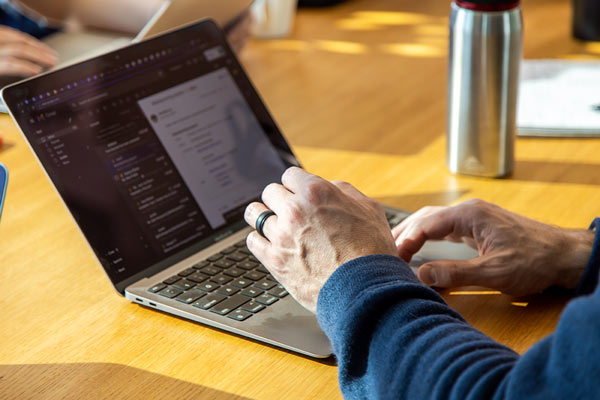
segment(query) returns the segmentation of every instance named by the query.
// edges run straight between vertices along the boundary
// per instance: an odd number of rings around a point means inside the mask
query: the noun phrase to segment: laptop
[[[245,247],[245,238],[251,230],[242,219],[246,205],[258,199],[265,185],[279,180],[284,170],[299,163],[215,22],[205,20],[194,24],[77,64],[20,82],[4,89],[2,95],[13,117],[82,233],[116,291],[134,303],[313,357],[328,357],[333,352],[314,315],[299,305]],[[394,225],[407,216],[407,212],[387,208],[388,219]]]
[[[215,0],[167,0],[158,10],[134,38],[113,32],[86,30],[78,32],[62,32],[56,33],[43,40],[59,54],[59,68],[67,64],[84,60],[127,45],[133,42],[137,42],[207,17],[215,20],[220,26],[226,27],[237,19],[252,4],[252,0],[229,0],[224,2]]]
[[[252,0],[229,0],[224,2],[215,0],[167,0],[134,38],[125,35],[121,33],[88,29],[74,32],[58,32],[47,37],[42,41],[58,52],[59,62],[55,69],[61,68],[67,65],[81,61],[151,37],[183,25],[208,17],[213,18],[221,26],[226,29],[234,24],[252,4]],[[1,86],[21,80],[21,78],[11,76],[2,80]],[[3,102],[0,100],[0,112],[4,113],[8,112]]]

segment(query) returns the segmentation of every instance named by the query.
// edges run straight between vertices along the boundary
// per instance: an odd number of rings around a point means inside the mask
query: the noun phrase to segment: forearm
[[[531,376],[544,381],[550,377],[544,374],[559,375],[561,371],[571,372],[575,364],[562,354],[579,341],[576,333],[563,334],[552,343],[543,343],[522,359],[511,350],[499,344],[468,325],[460,316],[446,305],[436,292],[420,284],[402,261],[386,256],[376,256],[355,260],[341,267],[326,284],[320,294],[318,308],[319,321],[332,342],[339,364],[341,389],[347,398],[470,399],[521,398],[524,394],[546,396],[550,398],[560,397],[560,392],[555,392],[557,381],[537,382]],[[577,326],[586,335],[600,334],[600,328]],[[580,383],[570,374],[563,383],[566,390]],[[550,362],[553,356],[561,354],[561,358]],[[520,373],[512,373],[517,368]]]
[[[125,32],[133,34],[138,32],[166,0],[55,0],[50,2],[45,0],[21,0],[22,4],[51,20],[63,22],[72,19],[82,25]]]

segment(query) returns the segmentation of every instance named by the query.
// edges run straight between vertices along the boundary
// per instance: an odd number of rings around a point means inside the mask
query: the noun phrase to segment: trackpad
[[[460,260],[472,259],[478,256],[478,252],[470,247],[463,243],[456,243],[445,241],[429,241],[422,247],[420,251],[415,254],[409,264],[415,273],[419,266],[427,262],[441,259]]]

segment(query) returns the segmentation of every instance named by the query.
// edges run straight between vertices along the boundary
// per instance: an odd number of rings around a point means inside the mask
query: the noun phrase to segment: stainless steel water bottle
[[[502,177],[512,174],[514,167],[514,147],[516,132],[516,111],[522,44],[522,19],[520,1],[494,0],[456,0],[451,4],[447,128],[447,164],[452,173],[490,177]]]

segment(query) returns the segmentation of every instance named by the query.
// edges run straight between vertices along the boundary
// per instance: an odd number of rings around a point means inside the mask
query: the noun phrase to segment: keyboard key
[[[221,251],[220,253],[225,255],[233,253],[238,249],[234,246],[231,246]]]
[[[170,285],[176,282],[182,278],[176,275],[174,276],[173,276],[164,280],[163,283]]]
[[[260,304],[253,301],[250,302],[245,304],[240,308],[243,310],[248,311],[254,313],[258,312],[265,308],[265,306]]]
[[[230,283],[233,286],[240,288],[245,288],[249,286],[252,282],[252,281],[243,278],[241,279],[237,279]]]
[[[182,290],[188,290],[192,288],[196,285],[196,283],[186,279],[183,279],[173,284],[173,286]]]
[[[194,274],[190,275],[185,279],[187,279],[196,283],[200,283],[208,279],[208,276],[203,274],[199,272],[195,272]]]
[[[227,276],[237,277],[241,276],[245,271],[241,269],[234,267],[233,267],[224,271],[224,274],[229,275]]]
[[[250,300],[249,298],[240,294],[237,294],[219,303],[211,308],[210,311],[220,315],[225,315],[235,309],[242,305]]]
[[[238,242],[234,245],[235,247],[242,248],[246,247],[246,239],[244,239]]]
[[[270,305],[277,301],[278,299],[275,297],[271,295],[265,293],[255,298],[254,301],[266,305]]]
[[[207,275],[212,276],[219,274],[222,270],[219,268],[217,268],[212,266],[208,266],[203,268],[199,271]]]
[[[202,297],[206,295],[206,293],[198,289],[193,289],[188,291],[187,291],[179,295],[175,298],[176,300],[186,304],[190,304]]]
[[[213,267],[214,266],[224,269],[228,268],[234,265],[234,262],[229,260],[223,259],[213,263]]]
[[[232,279],[232,278],[222,274],[215,276],[210,278],[211,281],[218,283],[222,285],[229,283]]]
[[[244,248],[240,248],[238,251],[241,253],[248,255],[252,255],[251,251],[247,248],[246,247]]]
[[[251,254],[248,258],[248,260],[258,263],[259,263],[259,260],[255,257],[252,255]]]
[[[258,264],[251,261],[246,260],[236,264],[237,267],[246,270],[251,270],[258,266]]]
[[[168,285],[166,285],[162,283],[159,283],[148,289],[149,292],[154,293],[155,293],[165,288]]]
[[[240,252],[235,252],[237,253],[230,254],[226,257],[229,261],[230,260],[237,262],[240,262],[246,259],[247,257],[247,255]]]
[[[197,289],[199,289],[206,292],[211,292],[218,288],[220,286],[219,285],[213,282],[204,282],[206,283],[202,283],[197,286]]]
[[[242,310],[238,309],[229,314],[228,317],[229,318],[239,321],[243,321],[247,319],[253,315],[252,313]]]
[[[253,283],[252,287],[258,288],[264,290],[268,290],[276,286],[277,285],[275,282],[265,279],[261,280],[261,281]]]
[[[223,287],[219,287],[219,289],[215,292],[217,293],[228,296],[234,295],[235,293],[239,292],[240,289],[230,286],[221,286]]]
[[[268,269],[267,269],[262,265],[260,265],[256,267],[255,270],[262,273],[267,274],[269,273]]]
[[[210,262],[206,260],[204,260],[193,266],[193,268],[197,269],[201,269],[211,264],[210,263]]]
[[[245,278],[250,279],[255,281],[259,281],[263,279],[266,275],[262,273],[254,271],[250,271],[252,272],[247,272],[244,276]]]
[[[268,274],[265,279],[278,283],[278,282],[272,275]]]
[[[177,296],[183,292],[179,289],[171,287],[166,287],[159,292],[157,293],[165,297],[172,298],[176,297]]]
[[[218,253],[206,259],[211,262],[217,262],[215,261],[219,260],[224,256],[221,254]]]
[[[272,295],[279,298],[282,298],[288,295],[288,293],[286,289],[281,285],[277,285],[276,287],[268,291],[268,294]]]
[[[219,294],[213,293],[212,293],[200,299],[192,304],[192,306],[205,310],[206,310],[222,301],[226,299],[227,297]]]
[[[244,289],[239,293],[245,296],[254,298],[263,293],[263,291],[255,288],[248,288]]]
[[[195,272],[195,269],[193,268],[187,268],[179,273],[178,275],[184,277],[188,277],[186,276],[190,275]]]

